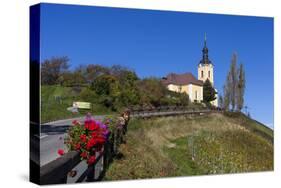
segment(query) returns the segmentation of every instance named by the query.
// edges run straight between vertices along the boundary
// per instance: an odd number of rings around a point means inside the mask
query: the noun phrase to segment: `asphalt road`
[[[58,152],[57,154],[58,149],[64,149],[67,153],[67,149],[64,143],[64,139],[66,135],[66,132],[71,125],[73,120],[77,120],[81,122],[85,121],[84,120],[84,117],[80,117],[78,118],[74,118],[55,121],[47,123],[41,125],[40,146],[40,166],[42,166],[54,160],[59,157]],[[95,116],[93,117],[97,120],[101,120],[104,118],[104,114],[100,116]]]

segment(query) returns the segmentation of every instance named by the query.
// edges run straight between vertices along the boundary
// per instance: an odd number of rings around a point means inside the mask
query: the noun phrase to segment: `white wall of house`
[[[191,102],[196,102],[194,101],[201,102],[203,101],[203,86],[202,86],[191,84],[181,86],[173,84],[170,84],[166,87],[171,91],[173,91],[182,93],[184,92],[188,94]]]

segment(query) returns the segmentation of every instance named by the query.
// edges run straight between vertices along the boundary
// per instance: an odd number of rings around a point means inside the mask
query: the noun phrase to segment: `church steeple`
[[[214,66],[209,59],[208,54],[207,39],[206,34],[205,32],[204,39],[204,45],[202,51],[202,59],[201,59],[199,64],[198,65],[198,80],[200,80],[203,82],[204,82],[208,79],[211,83],[214,88]],[[213,101],[211,101],[211,104],[215,106],[218,106],[218,100],[216,99]],[[216,97],[217,99],[217,95],[216,93]]]
[[[209,59],[208,55],[207,38],[206,34],[205,32],[204,39],[204,45],[202,51],[202,59],[201,59],[199,64],[198,65],[198,80],[200,80],[204,82],[208,79],[212,84],[213,86],[214,80],[214,74],[213,76],[214,67],[212,63]]]
[[[202,57],[202,61],[201,59],[200,64],[211,64],[211,62],[208,57],[208,54],[207,41],[206,33],[205,32],[204,39],[204,46],[202,50],[202,55],[203,53]]]
[[[206,47],[206,43],[207,39],[206,34],[205,32],[204,39],[204,47]]]

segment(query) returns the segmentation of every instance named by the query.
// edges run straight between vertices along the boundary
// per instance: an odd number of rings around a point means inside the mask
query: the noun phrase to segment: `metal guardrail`
[[[90,182],[99,180],[103,177],[104,173],[111,161],[113,157],[113,152],[111,148],[113,148],[112,144],[108,142],[104,145],[103,151],[97,155],[95,163],[89,166],[84,160],[80,161],[80,153],[76,151],[71,151],[67,153],[61,157],[45,165],[40,168],[40,185],[52,184],[71,183],[86,182]]]
[[[131,117],[149,118],[152,117],[171,116],[179,115],[192,114],[200,114],[213,113],[222,112],[223,110],[219,108],[208,108],[200,109],[190,108],[182,106],[166,106],[168,107],[163,107],[147,109],[143,109],[131,110]]]
[[[42,185],[49,184],[53,184],[66,183],[67,178],[67,174],[70,172],[73,167],[77,165],[80,161],[80,156],[78,152],[74,151],[70,151],[61,157],[45,165],[40,168],[40,184]]]

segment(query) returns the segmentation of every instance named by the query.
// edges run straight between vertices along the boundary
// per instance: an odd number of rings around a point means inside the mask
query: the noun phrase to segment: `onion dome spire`
[[[203,55],[202,56],[202,61],[201,59],[200,64],[211,64],[211,62],[208,57],[208,53],[207,42],[207,37],[205,32],[204,39],[204,46],[202,50]]]

